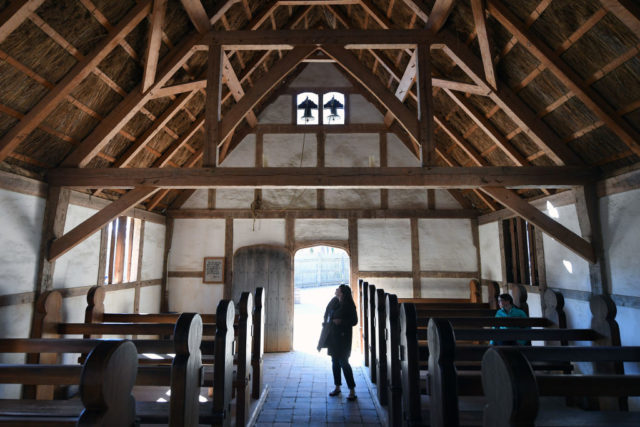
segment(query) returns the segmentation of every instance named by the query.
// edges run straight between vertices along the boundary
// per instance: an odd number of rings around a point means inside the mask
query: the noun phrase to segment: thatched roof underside
[[[508,87],[581,162],[609,173],[638,163],[640,142],[640,17],[635,9],[626,10],[628,19],[622,19],[610,9],[618,1],[578,0],[487,0],[486,27],[499,87]],[[23,175],[44,178],[47,171],[61,166],[70,154],[85,143],[132,93],[141,91],[153,1],[46,0],[26,13],[16,28],[0,31],[0,144],[13,139],[12,130],[30,118],[82,63],[140,6],[149,3],[148,11],[115,47],[62,98],[1,159],[0,168]],[[166,167],[200,167],[204,138],[204,126],[176,150],[171,148],[205,112],[205,88],[193,92],[151,99],[131,117],[85,165],[89,168],[115,167],[126,157],[128,167]],[[530,136],[488,96],[454,92],[473,111],[495,129],[493,138],[443,88],[433,87],[435,127],[436,163],[440,166],[475,166],[479,165],[450,135],[450,131],[480,154],[486,166],[557,165]],[[245,0],[234,2],[211,27],[215,30],[271,29],[355,29],[422,28],[424,13],[430,14],[438,1],[373,0],[348,2],[319,2],[313,5],[279,5],[275,2]],[[186,40],[197,32],[182,1],[168,0],[163,22],[158,67]],[[406,50],[354,51],[361,62],[394,94],[411,56]],[[470,0],[457,1],[439,33],[452,35],[461,49],[470,51],[479,61],[482,56]],[[245,92],[266,75],[283,52],[239,51],[226,53]],[[432,50],[433,77],[472,84],[472,79],[443,50]],[[206,78],[207,51],[197,51],[163,86],[170,86]],[[543,59],[534,49],[518,41],[503,20],[492,13],[491,7],[505,8],[526,35],[552,55]],[[548,64],[548,60],[570,72],[574,82],[606,112],[596,111]],[[127,156],[130,149],[171,112],[171,116],[130,160]],[[148,208],[159,211],[165,210],[180,193],[172,191]],[[464,194],[480,212],[492,210],[470,190]],[[245,119],[237,129],[229,149],[252,129]],[[237,102],[224,84],[222,115]],[[206,0],[201,3],[210,18],[225,2]],[[15,2],[0,0],[0,16],[12,15]],[[495,140],[510,146],[524,160],[518,164]],[[403,104],[416,112],[415,85]],[[253,109],[256,116],[277,93],[277,88]],[[122,192],[104,190],[102,197],[118,198]],[[539,190],[520,191],[526,197],[541,195]],[[167,150],[172,150],[169,159],[162,159]],[[423,13],[414,13],[416,3]],[[302,63],[289,79],[306,65]],[[386,108],[376,102],[384,115]]]

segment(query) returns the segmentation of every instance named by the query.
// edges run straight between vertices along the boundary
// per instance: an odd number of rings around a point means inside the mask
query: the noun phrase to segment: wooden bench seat
[[[136,425],[136,409],[135,400],[131,393],[136,380],[137,366],[136,349],[132,342],[120,340],[101,341],[91,349],[83,365],[0,365],[0,382],[13,384],[80,385],[80,398],[67,401],[54,401],[6,399],[0,400],[0,425],[29,426],[34,425],[77,426],[75,425],[98,426],[110,425],[131,426]]]
[[[597,425],[640,425],[640,412],[588,412],[571,409],[546,413],[541,405],[540,396],[640,396],[640,375],[557,375],[536,373],[530,369],[529,359],[546,353],[548,358],[585,361],[623,361],[636,362],[640,361],[640,347],[573,348],[569,350],[565,348],[557,348],[527,353],[526,349],[518,347],[498,347],[487,350],[482,360],[482,385],[487,397],[487,404],[484,411],[483,425],[488,427],[568,425],[592,426]]]

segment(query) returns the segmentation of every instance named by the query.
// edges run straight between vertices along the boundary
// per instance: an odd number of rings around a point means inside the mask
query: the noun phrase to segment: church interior
[[[0,0],[0,323],[0,425],[246,425],[531,426],[640,424],[640,271],[640,2],[629,0]],[[321,245],[347,253],[348,283],[359,321],[352,329],[351,358],[359,400],[326,395],[334,386],[327,352],[306,356],[293,350],[294,323],[294,257],[298,251]],[[316,302],[322,312],[329,300]]]

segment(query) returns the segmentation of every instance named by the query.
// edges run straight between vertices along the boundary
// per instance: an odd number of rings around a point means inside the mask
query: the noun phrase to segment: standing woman
[[[335,291],[335,295],[338,299],[339,303],[332,311],[330,317],[332,324],[331,330],[327,341],[328,347],[328,353],[332,358],[332,368],[334,379],[335,389],[328,395],[337,397],[341,392],[341,370],[344,375],[347,385],[350,391],[347,400],[354,401],[357,397],[355,393],[355,383],[352,370],[348,360],[351,352],[352,336],[352,328],[358,323],[357,314],[350,287],[342,283]]]

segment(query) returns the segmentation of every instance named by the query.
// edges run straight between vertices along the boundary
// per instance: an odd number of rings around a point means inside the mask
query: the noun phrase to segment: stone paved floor
[[[267,353],[264,357],[264,382],[271,387],[257,421],[256,426],[291,426],[295,424],[307,424],[313,426],[380,426],[381,423],[364,376],[366,369],[352,364],[358,399],[353,402],[345,400],[348,390],[343,379],[342,394],[336,397],[331,397],[327,394],[334,388],[330,358],[325,352],[318,354],[297,351],[288,353]]]

